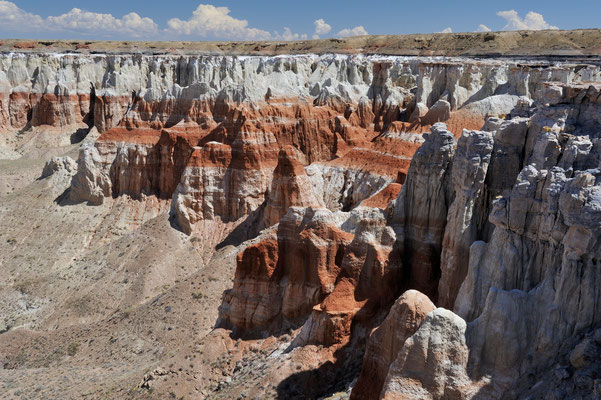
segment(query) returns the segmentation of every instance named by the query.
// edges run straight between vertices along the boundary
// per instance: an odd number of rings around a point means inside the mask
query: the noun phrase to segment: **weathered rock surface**
[[[297,158],[298,156],[294,148],[290,146],[280,150],[278,157],[278,163],[274,173],[270,191],[267,197],[267,203],[264,214],[264,221],[266,226],[270,226],[278,223],[286,213],[290,207],[308,207],[323,208],[323,203],[314,194],[304,168]]]
[[[546,105],[531,110],[531,118],[516,117],[506,122],[491,118],[483,128],[493,132],[464,132],[448,168],[451,172],[453,200],[446,213],[445,239],[440,250],[442,271],[439,287],[439,302],[453,306],[458,315],[439,309],[429,315],[418,331],[405,342],[397,360],[391,367],[381,398],[520,398],[529,396],[555,398],[594,398],[596,370],[590,362],[600,350],[593,337],[601,321],[595,307],[601,294],[596,288],[599,228],[598,188],[600,113],[599,88],[595,86],[570,86],[562,88],[561,97],[548,95]],[[413,163],[397,204],[413,179]],[[435,142],[427,137],[422,149]],[[417,166],[421,147],[413,160]],[[489,214],[490,227],[484,219]],[[392,211],[398,216],[398,206]]]
[[[466,322],[459,317],[446,309],[438,308],[428,314],[416,333],[407,339],[395,360],[392,364],[380,395],[380,399],[460,399],[471,398],[476,391],[466,371],[469,355],[469,349],[466,343]]]
[[[107,318],[127,326],[132,337],[142,336],[156,348],[173,346],[185,317],[140,334],[137,321],[129,325],[129,302],[87,315],[87,304],[130,291],[136,303],[155,307],[153,321],[163,321],[175,308],[165,300],[164,281],[179,285],[168,295],[178,299],[180,287],[187,287],[186,302],[204,300],[205,276],[193,282],[185,268],[198,262],[222,277],[213,293],[212,321],[202,321],[206,336],[194,331],[181,362],[208,367],[190,374],[169,368],[156,368],[157,359],[147,356],[158,374],[138,377],[156,389],[172,378],[191,389],[184,377],[193,377],[205,396],[219,398],[249,397],[243,382],[256,377],[253,397],[298,397],[311,384],[310,396],[319,397],[346,390],[357,377],[353,398],[594,398],[601,374],[594,361],[600,353],[599,239],[601,235],[601,96],[599,67],[592,65],[421,58],[313,55],[273,57],[106,55],[89,57],[6,54],[0,56],[0,143],[10,156],[68,144],[68,155],[80,149],[77,165],[70,158],[51,158],[40,179],[20,193],[40,196],[40,215],[50,211],[75,222],[80,212],[92,218],[77,241],[53,231],[45,237],[58,253],[48,263],[29,254],[20,261],[17,252],[44,224],[25,227],[16,238],[9,234],[0,241],[9,275],[1,281],[0,307],[8,312],[0,327],[15,338],[2,365],[19,368],[18,344],[34,342],[10,332],[15,324],[33,322],[44,309],[58,310],[43,325],[52,329],[76,318],[82,324]],[[65,300],[54,289],[69,291],[74,267],[90,284]],[[135,238],[147,244],[153,257],[129,250]],[[230,361],[219,363],[215,354],[199,357],[215,344]],[[84,260],[75,259],[71,252],[78,247],[98,252]],[[6,194],[7,212],[22,215],[14,202],[18,194]],[[137,226],[154,226],[150,234],[142,235]],[[116,244],[126,230],[131,239]],[[72,307],[77,317],[58,311]],[[168,344],[154,340],[162,335],[170,338]],[[27,292],[41,286],[47,294]],[[28,270],[35,261],[45,269]],[[194,342],[201,335],[209,343]],[[55,280],[43,284],[46,274]]]
[[[77,169],[77,165],[75,161],[69,157],[54,157],[46,163],[42,172],[41,179],[45,178],[50,176],[56,173],[64,173],[68,175],[73,175]]]
[[[10,144],[16,131],[30,129],[35,142],[37,126],[56,129],[56,143],[67,140],[59,131],[69,132],[73,141],[93,127],[102,133],[93,151],[83,152],[82,170],[74,181],[71,200],[101,204],[100,196],[129,196],[137,199],[151,195],[174,200],[172,213],[179,226],[189,234],[198,221],[216,218],[232,222],[254,213],[267,199],[280,147],[292,146],[299,151],[316,196],[331,210],[350,210],[397,179],[400,170],[404,175],[416,146],[405,142],[401,147],[390,147],[393,133],[421,132],[435,122],[446,121],[457,137],[464,128],[479,128],[486,114],[500,114],[500,107],[475,106],[489,98],[535,100],[553,97],[547,81],[561,84],[598,77],[598,67],[555,66],[531,67],[496,61],[451,60],[441,61],[426,58],[337,56],[310,55],[279,57],[162,56],[10,54],[0,58],[1,124]],[[213,189],[199,191],[192,186],[200,182]],[[413,124],[400,128],[394,125],[404,121]],[[206,164],[205,157],[221,159]],[[517,102],[510,100],[507,107],[513,108]],[[218,150],[213,142],[225,146]]]
[[[361,373],[352,391],[351,399],[379,399],[391,365],[397,358],[407,339],[417,331],[426,317],[435,307],[428,297],[414,290],[409,290],[396,300],[382,324],[371,334],[366,350]]]
[[[454,195],[450,183],[451,163],[455,150],[455,142],[453,134],[447,130],[445,124],[437,123],[432,128],[431,133],[424,134],[425,140],[414,156],[406,180],[394,205],[392,224],[396,225],[399,232],[397,239],[403,262],[409,272],[409,286],[426,294],[435,300],[437,296],[436,282],[440,276],[440,257],[448,210]]]
[[[448,211],[441,253],[441,275],[438,290],[438,303],[447,307],[452,307],[462,282],[466,274],[469,260],[469,247],[478,237],[479,223],[487,218],[486,210],[479,209],[476,205],[480,200],[493,149],[493,136],[490,132],[476,131],[464,131],[458,142],[453,164],[451,181],[454,187],[455,197]],[[484,215],[479,214],[484,211]]]
[[[346,216],[333,213],[326,209],[298,208],[293,206],[280,222],[276,234],[270,234],[255,245],[250,246],[238,256],[234,286],[230,293],[226,293],[221,311],[222,324],[235,328],[243,333],[264,330],[276,330],[302,322],[310,313],[312,308],[323,300],[333,289],[341,269],[342,256],[353,238],[352,234],[341,229]]]

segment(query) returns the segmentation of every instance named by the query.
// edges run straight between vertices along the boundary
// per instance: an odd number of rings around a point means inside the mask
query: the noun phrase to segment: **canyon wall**
[[[308,167],[309,178],[328,208],[349,210],[403,175],[418,144],[407,132],[424,132],[434,122],[445,121],[456,136],[465,128],[479,129],[487,115],[508,114],[517,104],[540,99],[546,81],[565,83],[598,79],[599,71],[596,67],[571,65],[538,67],[497,61],[445,60],[406,57],[318,56],[238,57],[190,56],[3,54],[0,58],[0,123],[3,147],[24,152],[27,146],[44,130],[44,143],[65,144],[93,128],[102,134],[95,143],[81,152],[80,170],[74,181],[73,200],[97,203],[104,197],[153,195],[174,200],[173,212],[182,229],[189,231],[197,220],[209,218],[236,220],[254,212],[265,200],[277,162],[279,148],[290,144],[302,154],[300,161]]]
[[[583,396],[597,390],[601,372],[582,355],[600,345],[595,329],[601,327],[599,276],[601,129],[601,70],[592,64],[412,57],[317,55],[281,56],[197,56],[0,54],[0,150],[24,158],[35,147],[81,143],[77,162],[64,158],[72,177],[69,189],[56,201],[96,206],[122,198],[149,204],[158,199],[169,207],[172,226],[191,237],[208,226],[232,227],[222,246],[235,244],[238,252],[232,289],[224,291],[216,327],[227,329],[234,338],[253,339],[293,332],[288,351],[313,346],[330,349],[338,362],[364,366],[351,393],[351,398],[514,398],[522,396]],[[553,368],[566,370],[558,384]]]

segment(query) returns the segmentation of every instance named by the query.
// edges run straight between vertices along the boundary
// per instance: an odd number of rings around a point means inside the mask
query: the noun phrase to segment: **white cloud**
[[[351,29],[344,29],[338,32],[337,36],[341,37],[345,37],[358,36],[368,35],[368,33],[363,26],[358,26]]]
[[[229,15],[231,11],[226,7],[217,7],[207,4],[200,4],[194,12],[190,19],[186,20],[175,18],[169,20],[167,31],[176,35],[197,36],[203,38],[209,37],[223,39],[246,40],[266,40],[271,38],[271,34],[264,30],[248,27],[248,21],[235,18]]]
[[[75,8],[64,14],[45,17],[25,11],[11,1],[0,0],[0,36],[23,36],[43,38],[76,38],[80,37],[106,39],[174,39],[257,40],[305,40],[310,36],[292,32],[290,28],[284,26],[282,33],[263,30],[249,26],[248,20],[233,18],[228,7],[217,7],[210,4],[199,4],[195,11],[187,18],[173,18],[168,20],[165,28],[160,27],[150,18],[143,17],[133,11],[119,18],[109,14],[93,12]],[[312,37],[317,38],[321,35],[327,35],[333,28],[323,19],[319,19],[314,22],[315,31]],[[339,31],[338,36],[366,35],[367,31],[361,26]]]
[[[480,24],[476,30],[476,32],[489,32],[492,30],[485,25],[481,24]]]
[[[290,41],[295,40],[305,40],[309,37],[308,36],[307,34],[303,34],[293,33],[290,29],[289,27],[284,27],[284,31],[281,35],[277,32],[275,32],[273,36],[270,36],[270,38],[278,40]]]
[[[43,24],[43,20],[40,16],[25,12],[13,3],[8,1],[0,1],[0,27],[6,30],[14,30],[21,32],[28,30],[33,25],[41,26]]]
[[[446,28],[439,33],[452,33],[453,31],[451,27],[448,27]]]
[[[59,16],[49,16],[46,20],[47,24],[51,29],[64,30],[70,30],[89,34],[97,32],[124,34],[136,38],[144,36],[156,34],[159,28],[151,18],[142,18],[138,14],[133,12],[125,15],[120,19],[115,17],[110,14],[103,14],[85,11],[75,8],[67,13]]]
[[[559,28],[551,25],[546,22],[541,14],[531,11],[527,13],[523,20],[515,10],[509,10],[507,11],[501,11],[497,12],[497,15],[505,19],[507,23],[503,28],[503,30],[540,30],[551,29],[555,30]]]
[[[57,16],[50,16],[46,18],[24,11],[10,1],[0,1],[0,29],[7,31],[42,33],[53,33],[62,32],[66,33],[75,32],[87,35],[93,35],[104,36],[108,34],[117,34],[135,38],[144,36],[153,35],[158,32],[158,26],[151,18],[143,18],[132,12],[119,19],[109,14],[103,14],[85,11],[75,8],[67,13]]]
[[[324,21],[324,19],[319,19],[315,21],[314,20],[315,31],[315,35],[324,35],[330,32],[332,28],[331,26]]]

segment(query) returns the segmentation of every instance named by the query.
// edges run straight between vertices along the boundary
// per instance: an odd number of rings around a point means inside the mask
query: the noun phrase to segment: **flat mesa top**
[[[371,54],[421,56],[526,57],[601,57],[601,29],[583,29],[579,30],[513,31],[501,32],[389,35],[375,35],[315,40],[263,42],[259,41],[217,42],[195,41],[162,42],[142,41],[46,40],[0,39],[0,52],[31,52],[35,53],[54,52],[63,52],[87,54],[101,53],[106,54],[186,54],[245,55],[318,54],[332,53],[347,54]]]

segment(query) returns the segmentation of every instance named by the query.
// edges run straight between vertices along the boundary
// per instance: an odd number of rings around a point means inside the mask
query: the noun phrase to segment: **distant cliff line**
[[[482,57],[552,57],[576,59],[581,58],[601,58],[601,29],[596,29],[563,30],[456,33],[415,34],[403,35],[375,35],[341,38],[295,41],[237,41],[225,42],[191,41],[163,42],[141,41],[54,40],[0,39],[0,52],[40,52],[113,53],[177,54],[272,55],[317,53],[404,55],[409,56],[459,56]]]

